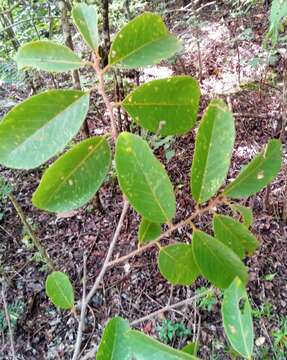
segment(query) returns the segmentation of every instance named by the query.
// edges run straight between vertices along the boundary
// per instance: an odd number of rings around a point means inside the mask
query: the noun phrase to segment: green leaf
[[[160,236],[161,232],[161,225],[158,223],[150,222],[150,221],[143,218],[140,223],[138,237],[140,245],[141,244],[145,244],[155,239]]]
[[[130,330],[124,335],[127,339],[132,356],[129,360],[135,359],[138,360],[188,360],[197,359],[197,358],[189,354],[174,349],[166,345],[161,343],[150,337],[138,331],[134,330]]]
[[[199,346],[198,342],[191,342],[189,343],[182,348],[181,351],[182,351],[189,354],[194,355],[196,355],[198,351],[199,347]]]
[[[64,72],[72,70],[78,69],[86,65],[74,52],[67,47],[63,45],[58,44],[52,41],[44,40],[40,40],[27,43],[20,48],[17,53],[15,59],[17,64],[20,69],[28,67],[36,68],[42,70],[52,72]]]
[[[252,225],[253,221],[253,214],[251,209],[247,207],[237,204],[233,204],[232,203],[231,208],[234,212],[238,212],[241,215],[244,225],[248,228]]]
[[[168,281],[174,285],[191,285],[196,279],[200,274],[198,267],[194,259],[193,253],[191,245],[178,243],[176,244],[172,244],[161,248],[158,259],[158,265],[161,273]]]
[[[116,167],[120,188],[136,211],[147,220],[158,223],[169,223],[175,214],[176,207],[175,198],[172,185],[164,168],[157,158],[153,154],[146,141],[140,137],[130,133],[124,132],[119,135],[117,142],[115,157]]]
[[[244,283],[247,283],[248,275],[246,268],[237,255],[228,247],[218,240],[200,231],[194,231],[192,245],[194,257],[199,269],[203,276],[219,288],[227,288],[237,275]]]
[[[40,184],[33,196],[32,202],[36,207],[53,212],[66,212],[80,207],[89,201],[97,191],[103,182],[108,172],[111,161],[111,151],[105,137],[92,137],[76,145],[69,151],[63,155],[47,169],[43,176]]]
[[[234,119],[232,114],[226,105],[222,100],[213,100],[210,104],[205,112],[196,137],[195,148],[191,174],[191,188],[194,199],[199,203],[203,203],[213,196],[224,182],[229,168],[235,137]]]
[[[98,19],[97,10],[96,6],[91,5],[87,5],[82,3],[77,5],[77,6],[73,8],[72,13],[73,20],[78,30],[87,44],[92,50],[96,50],[98,47]]]
[[[227,186],[223,194],[232,198],[246,198],[256,193],[262,189],[272,181],[277,175],[281,168],[282,158],[282,145],[279,140],[274,139],[269,141],[269,142],[265,149],[252,160],[241,172],[236,179]]]
[[[269,27],[268,32],[266,37],[272,39],[272,42],[273,46],[276,46],[280,32],[281,29],[284,28],[284,20],[286,19],[287,15],[287,2],[283,0],[272,0],[272,4],[270,13],[269,18]]]
[[[169,32],[160,16],[147,12],[138,16],[128,23],[116,36],[112,44],[109,55],[109,65],[113,65],[117,64],[123,67],[130,68],[144,67],[150,65],[158,64],[161,60],[168,59],[181,49],[181,43],[172,35]]]
[[[50,299],[54,305],[62,309],[69,309],[73,308],[74,304],[74,293],[73,288],[68,276],[62,272],[54,271],[47,277],[45,286],[47,295]]]
[[[232,249],[242,260],[247,252],[251,256],[258,247],[259,243],[255,237],[246,227],[238,221],[230,217],[221,215],[215,215],[213,219],[213,226],[216,238]]]
[[[147,83],[139,87],[126,97],[122,103],[123,107],[130,115],[136,123],[153,132],[159,132],[162,136],[171,135],[179,135],[188,132],[195,124],[197,117],[200,95],[200,89],[197,81],[189,76],[176,76],[172,78],[155,80]]]
[[[223,323],[225,332],[233,348],[246,359],[252,359],[254,337],[253,326],[252,321],[251,308],[246,291],[240,279],[236,277],[229,288],[225,290],[222,308]]]
[[[42,164],[63,149],[68,142],[74,137],[79,130],[85,118],[89,108],[89,94],[80,91],[66,90],[54,90],[37,95],[30,98],[18,105],[9,112],[0,123],[0,163],[10,168],[29,169],[34,168]]]
[[[130,328],[127,321],[119,317],[115,317],[109,321],[105,328],[101,342],[97,354],[97,360],[131,360],[131,356],[126,339],[124,335]]]

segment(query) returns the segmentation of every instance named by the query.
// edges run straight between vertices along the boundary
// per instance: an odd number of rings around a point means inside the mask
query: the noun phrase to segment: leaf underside
[[[78,132],[85,118],[89,108],[89,95],[85,92],[70,90],[53,90],[36,95],[29,98],[12,109],[4,118],[0,124],[0,163],[8,167],[22,169],[31,169],[37,167],[45,162],[64,148],[68,143]]]
[[[142,67],[159,63],[162,60],[167,59],[172,56],[181,49],[181,43],[172,35],[169,32],[160,16],[147,12],[138,16],[128,23],[116,36],[112,44],[109,55],[109,65],[118,65],[127,68],[135,68]]]

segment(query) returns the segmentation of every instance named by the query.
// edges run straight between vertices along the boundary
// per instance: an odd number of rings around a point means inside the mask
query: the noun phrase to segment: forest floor
[[[221,8],[221,12],[206,10],[201,18],[200,37],[202,64],[201,84],[202,92],[201,111],[213,96],[220,96],[230,103],[235,114],[236,126],[236,142],[228,181],[236,176],[241,167],[249,161],[276,133],[277,123],[280,119],[282,108],[282,64],[279,58],[275,66],[263,65],[268,53],[261,48],[267,26],[266,9],[258,7],[244,16],[231,16],[230,9]],[[0,203],[0,249],[1,275],[5,276],[7,286],[6,297],[12,321],[16,351],[20,359],[69,359],[75,342],[77,322],[70,313],[57,310],[47,299],[44,289],[47,267],[39,260],[11,204],[3,199]],[[100,268],[121,211],[121,195],[113,174],[109,178],[99,192],[103,209],[96,208],[95,201],[72,213],[55,215],[42,212],[32,206],[31,197],[39,182],[43,168],[33,171],[13,171],[0,167],[0,175],[11,183],[16,197],[36,232],[59,269],[69,274],[74,286],[77,300],[81,298],[81,280],[83,268],[83,250],[87,253],[88,289],[92,284]],[[285,145],[284,162],[285,168],[271,185],[268,200],[265,190],[243,202],[253,208],[254,218],[252,230],[260,241],[260,247],[247,262],[250,274],[248,292],[254,311],[255,333],[255,359],[286,359],[287,351],[276,340],[287,325],[287,224],[281,222],[287,157]],[[102,284],[90,304],[84,338],[87,347],[99,343],[103,328],[110,317],[119,315],[132,321],[158,309],[170,302],[174,303],[192,296],[210,285],[200,278],[193,286],[172,288],[161,276],[157,268],[155,250],[150,251],[108,271]],[[140,325],[144,331],[180,349],[189,340],[199,340],[199,356],[204,359],[232,359],[223,331],[220,309],[221,291],[216,291],[195,304],[187,306],[175,312],[165,313]],[[194,207],[189,188],[189,175],[193,153],[195,130],[184,136],[169,139],[165,146],[159,146],[156,153],[165,165],[175,187],[177,199],[177,214],[174,222],[184,218],[192,213]],[[169,20],[173,25],[172,30],[183,39],[186,49],[180,60],[175,63],[166,63],[141,73],[140,79],[145,81],[161,76],[186,73],[199,78],[198,57],[195,28],[187,24],[187,19],[181,19],[182,14],[174,12]],[[136,248],[139,217],[130,209],[114,253],[115,257],[125,254]],[[26,98],[29,94],[19,86],[3,84],[0,88],[0,116],[4,115],[12,105]],[[88,118],[90,128],[93,134],[101,133],[108,125],[106,113],[92,109]],[[3,312],[0,309],[0,359],[9,359],[10,344]],[[192,236],[186,229],[174,233],[173,241],[185,241]],[[196,226],[209,232],[208,217],[202,216]],[[184,331],[175,330],[179,323],[184,324]],[[167,323],[170,330],[168,339]]]

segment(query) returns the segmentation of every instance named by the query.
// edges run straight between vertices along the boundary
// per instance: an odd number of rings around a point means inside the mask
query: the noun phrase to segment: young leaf
[[[159,63],[162,60],[167,59],[172,56],[181,49],[181,43],[172,35],[169,32],[160,16],[154,14],[149,12],[143,14],[138,16],[127,24],[116,36],[112,44],[109,55],[109,65],[113,65],[117,64],[123,67],[130,68],[142,67]]]
[[[197,117],[200,95],[200,89],[197,81],[189,76],[176,76],[172,78],[155,80],[147,83],[136,89],[124,99],[122,104],[125,109],[130,115],[136,123],[153,132],[159,132],[162,136],[171,135],[179,135],[188,132],[194,125]]]
[[[67,47],[48,40],[39,40],[27,43],[20,48],[17,53],[15,59],[19,68],[20,69],[28,67],[36,68],[42,70],[50,72],[64,72],[81,68],[81,67],[85,66],[85,62],[84,62],[71,50]]]
[[[127,321],[119,317],[115,317],[109,321],[105,328],[99,348],[96,356],[97,360],[130,360],[131,356],[127,342],[125,337],[125,333],[130,329],[129,325]]]
[[[194,257],[200,271],[205,278],[219,288],[227,288],[237,275],[244,283],[247,283],[248,277],[247,271],[240,259],[231,249],[218,240],[200,231],[195,231],[193,235],[192,246]]]
[[[231,208],[234,212],[238,212],[241,215],[244,225],[248,228],[252,225],[253,221],[253,216],[252,211],[250,208],[237,204],[233,204],[232,203]]]
[[[161,248],[158,259],[158,265],[161,273],[171,284],[176,285],[191,285],[196,279],[200,274],[199,270],[193,256],[192,245],[177,243]]]
[[[63,149],[68,142],[74,137],[79,130],[85,118],[89,108],[89,94],[80,91],[68,90],[54,90],[37,95],[30,98],[18,105],[9,112],[0,123],[0,163],[10,168],[29,169],[34,168],[42,164]]]
[[[222,100],[213,100],[206,110],[202,120],[196,137],[195,148],[191,174],[191,188],[194,199],[199,203],[203,203],[213,196],[224,182],[229,168],[235,137],[234,119],[232,114],[226,105]]]
[[[91,199],[104,181],[110,166],[111,158],[111,152],[107,141],[105,137],[92,137],[76,145],[69,151],[63,155],[47,169],[43,176],[40,184],[33,196],[32,202],[38,208],[53,212],[66,212],[80,207]]]
[[[130,330],[125,333],[132,356],[131,359],[142,360],[192,360],[196,360],[196,357],[181,351],[176,350],[166,345],[161,343],[150,337],[138,331],[134,330]]]
[[[224,195],[233,198],[246,198],[256,193],[262,189],[272,181],[277,175],[281,168],[282,156],[282,145],[279,140],[274,139],[269,141],[269,142],[265,149],[252,160],[241,172],[236,179],[232,182],[225,188]]]
[[[138,237],[140,245],[141,244],[145,244],[155,239],[160,236],[161,232],[161,225],[158,223],[150,222],[150,221],[143,218],[140,223]]]
[[[54,305],[62,309],[69,309],[73,308],[74,304],[74,293],[73,288],[68,276],[62,272],[55,271],[49,274],[46,280],[45,289],[46,287],[46,292],[48,296]]]
[[[130,133],[124,132],[119,135],[117,142],[115,157],[116,167],[120,188],[136,211],[147,220],[158,223],[168,223],[174,217],[176,208],[175,197],[173,190],[172,185],[164,168],[157,158],[154,155],[146,142],[140,137]]]
[[[244,258],[245,254],[252,255],[259,245],[258,241],[252,233],[242,224],[238,221],[230,217],[221,215],[215,215],[213,219],[213,226],[215,234],[215,237],[227,246],[231,248],[241,259]]]
[[[76,7],[73,8],[72,13],[73,20],[78,30],[87,44],[92,50],[96,50],[98,47],[98,19],[97,10],[96,6],[92,5],[87,5],[83,3],[79,3]]]
[[[235,350],[246,359],[251,359],[252,357],[254,340],[254,336],[250,303],[245,289],[240,279],[236,277],[229,287],[224,293],[224,298],[222,306],[222,313],[224,329],[230,343]]]

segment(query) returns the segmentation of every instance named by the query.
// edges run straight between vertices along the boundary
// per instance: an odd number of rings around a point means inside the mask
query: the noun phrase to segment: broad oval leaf
[[[127,321],[119,317],[113,317],[108,323],[105,328],[99,348],[96,356],[97,360],[130,360],[131,358],[130,352],[128,346],[127,341],[124,335],[130,329],[129,325]]]
[[[175,198],[172,185],[168,176],[163,166],[160,162],[154,155],[145,140],[138,136],[127,132],[124,132],[119,135],[116,146],[115,159],[117,172],[120,188],[136,211],[147,220],[158,223],[169,223],[175,214],[176,207]]]
[[[113,65],[117,64],[123,67],[132,68],[142,67],[159,63],[159,62],[172,56],[181,49],[181,44],[179,40],[168,31],[161,17],[150,12],[146,12],[138,16],[128,23],[116,36],[112,44],[109,55],[109,65]]]
[[[15,59],[19,68],[31,67],[50,72],[64,72],[72,70],[79,69],[87,64],[79,58],[74,52],[67,47],[48,40],[40,40],[38,41],[34,41],[27,43],[20,48],[17,53]]]
[[[222,100],[213,100],[210,104],[205,112],[196,137],[195,148],[191,174],[191,186],[192,194],[197,203],[203,203],[213,196],[224,182],[229,168],[235,137],[234,117],[226,105]]]
[[[176,285],[191,285],[196,279],[200,274],[198,267],[194,259],[193,253],[191,245],[177,243],[179,244],[172,244],[161,248],[158,259],[158,265],[161,273],[171,284]]]
[[[161,232],[161,226],[159,223],[155,223],[150,221],[143,218],[141,221],[138,234],[139,244],[145,244],[155,239],[160,236]]]
[[[174,349],[157,341],[150,337],[138,331],[132,330],[130,328],[128,322],[119,317],[115,317],[109,321],[106,327],[96,356],[97,360],[130,360],[134,359],[141,360],[196,360],[198,358],[183,352]]]
[[[254,340],[254,332],[253,328],[251,307],[249,301],[245,288],[239,278],[235,278],[229,287],[224,292],[224,297],[222,307],[222,313],[224,329],[229,341],[234,349],[246,359],[252,359]]]
[[[45,285],[46,293],[54,305],[62,309],[72,309],[74,305],[74,293],[73,288],[68,276],[64,272],[55,271],[47,276]]]
[[[73,20],[78,30],[87,44],[92,50],[96,50],[98,47],[98,20],[97,9],[95,5],[89,5],[82,3],[77,5],[77,6],[73,8],[72,13]]]
[[[109,170],[111,159],[111,151],[105,137],[94,137],[86,140],[76,145],[69,151],[63,155],[47,169],[43,176],[39,186],[33,196],[32,201],[35,206],[41,209],[53,212],[66,212],[80,207],[90,200],[97,191],[103,182]]]
[[[125,336],[128,342],[129,347],[132,356],[129,360],[133,359],[140,360],[191,360],[195,360],[199,358],[182,351],[176,350],[171,347],[161,343],[150,337],[146,335],[141,332],[134,330],[130,330],[126,332]]]
[[[219,288],[227,288],[237,275],[244,283],[247,283],[248,275],[246,268],[239,258],[231,249],[215,238],[212,237],[201,231],[194,231],[192,243],[192,247],[195,260],[202,275],[216,286]]]
[[[241,259],[244,258],[245,254],[252,255],[259,245],[258,241],[252,233],[242,224],[238,221],[230,217],[222,215],[214,215],[213,222],[213,226],[216,238],[232,249]]]
[[[236,179],[227,186],[223,194],[232,198],[246,198],[258,192],[271,182],[277,175],[281,168],[282,158],[282,143],[278,140],[274,139],[270,140],[268,144],[263,151],[254,158],[241,172]]]
[[[139,87],[126,97],[122,104],[125,109],[130,115],[134,121],[143,127],[153,132],[159,132],[162,136],[171,135],[179,135],[188,132],[195,124],[197,117],[200,95],[200,89],[197,81],[189,76],[176,76],[172,78],[155,80],[147,83]]]
[[[229,207],[235,212],[237,212],[241,215],[242,219],[244,225],[248,228],[252,225],[253,221],[253,214],[251,209],[242,205],[237,204],[233,204]]]
[[[66,90],[54,90],[34,96],[19,104],[9,112],[0,123],[0,163],[8,167],[22,169],[32,169],[42,164],[62,150],[65,146],[76,134],[79,130],[85,118],[89,108],[89,94],[80,91]]]

